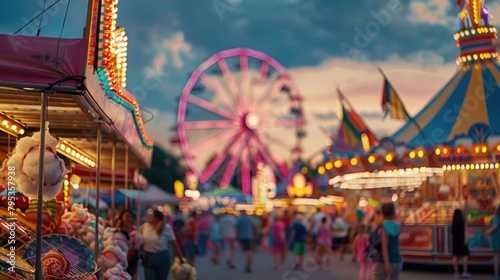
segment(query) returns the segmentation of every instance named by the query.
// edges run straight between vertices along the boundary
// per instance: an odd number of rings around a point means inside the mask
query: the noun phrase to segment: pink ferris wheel
[[[184,88],[179,102],[177,130],[184,157],[191,170],[198,176],[200,183],[211,183],[224,188],[231,184],[241,187],[244,194],[251,194],[251,178],[256,175],[258,163],[270,166],[279,179],[287,176],[290,170],[286,163],[299,158],[301,141],[305,134],[303,128],[305,123],[301,96],[289,74],[283,66],[265,54],[249,49],[238,48],[219,52],[201,64],[192,74]]]

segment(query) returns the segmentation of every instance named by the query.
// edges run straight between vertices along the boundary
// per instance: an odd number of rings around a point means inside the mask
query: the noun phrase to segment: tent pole
[[[97,130],[97,152],[96,175],[96,193],[95,200],[96,198],[95,209],[96,220],[95,225],[95,234],[96,238],[95,243],[95,258],[99,258],[99,245],[100,241],[99,230],[99,206],[100,194],[101,160],[101,148],[102,134],[100,125],[99,123]]]
[[[41,113],[40,134],[39,157],[39,165],[38,188],[37,211],[37,219],[36,242],[35,271],[35,280],[43,280],[41,259],[42,251],[42,230],[43,222],[42,223],[43,202],[44,171],[45,146],[45,142],[47,125],[47,116],[48,96],[47,92],[42,91]]]
[[[111,173],[111,207],[113,215],[113,219],[114,218],[116,210],[115,207],[115,178],[116,174],[115,173],[115,169],[116,143],[114,142],[113,141],[112,146]]]
[[[125,173],[124,177],[125,183],[126,196],[125,201],[125,208],[128,209],[129,209],[129,175],[129,148],[127,144],[125,147]]]

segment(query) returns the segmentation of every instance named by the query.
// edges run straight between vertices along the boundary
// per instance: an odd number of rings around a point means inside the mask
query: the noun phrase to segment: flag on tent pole
[[[384,113],[384,119],[390,114],[391,119],[404,120],[411,120],[404,105],[401,99],[396,91],[380,68],[379,69],[380,73],[384,76],[384,81],[382,95],[382,109]]]
[[[349,146],[354,147],[360,145],[360,141],[362,136],[362,132],[357,128],[355,123],[351,117],[352,114],[348,110],[345,105],[345,99],[343,95],[339,89],[337,89],[338,97],[341,104],[342,112],[342,125],[344,140]]]

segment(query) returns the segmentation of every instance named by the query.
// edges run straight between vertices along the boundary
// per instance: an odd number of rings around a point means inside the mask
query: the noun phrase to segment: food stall
[[[79,166],[95,170],[96,208],[99,208],[99,196],[101,168],[105,166],[114,169],[144,168],[150,165],[152,143],[145,132],[137,101],[128,93],[110,68],[116,66],[116,56],[105,56],[100,59],[90,51],[97,45],[105,44],[101,50],[105,53],[110,51],[109,36],[115,30],[112,24],[101,34],[106,40],[91,39],[91,33],[100,33],[102,26],[91,22],[98,22],[99,1],[89,1],[89,15],[86,38],[75,39],[35,37],[0,34],[1,47],[0,56],[0,156],[2,160],[2,187],[7,190],[2,198],[0,227],[2,246],[0,250],[1,279],[70,279],[95,279],[98,272],[102,273],[104,279],[130,279],[117,265],[123,260],[110,261],[109,254],[118,254],[117,248],[104,245],[106,241],[118,237],[107,229],[102,221],[79,205],[71,205],[70,193],[79,183],[74,180],[71,173],[72,167]],[[106,23],[116,11],[116,1],[105,1],[107,9],[101,9]],[[14,236],[16,243],[16,268],[9,264],[12,246],[8,246],[9,236]],[[17,223],[15,229],[9,226],[14,215]],[[44,165],[39,164],[42,158]]]

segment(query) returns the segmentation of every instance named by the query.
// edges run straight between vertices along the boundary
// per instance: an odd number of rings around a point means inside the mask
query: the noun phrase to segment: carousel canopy
[[[470,145],[481,143],[497,144],[490,141],[500,141],[500,112],[495,109],[500,102],[500,67],[496,60],[498,56],[496,51],[497,29],[490,25],[490,13],[480,0],[467,0],[459,2],[461,10],[458,16],[460,30],[454,35],[460,50],[457,62],[460,66],[459,70],[451,79],[423,109],[411,120],[392,136],[396,143],[404,143],[409,147],[422,146],[447,145],[453,146],[464,140]],[[481,6],[479,13],[468,11],[471,6]]]

